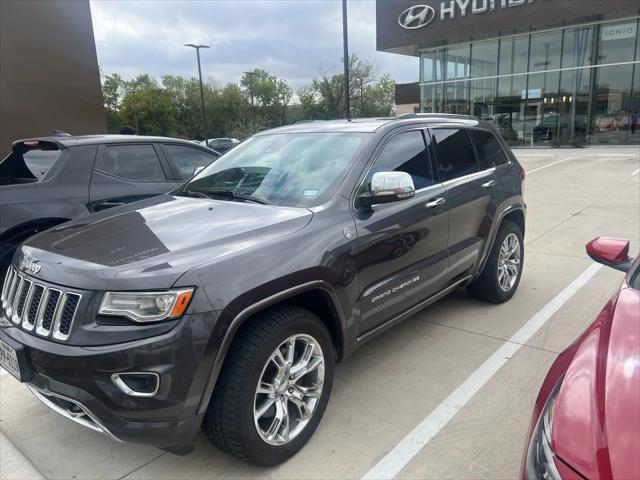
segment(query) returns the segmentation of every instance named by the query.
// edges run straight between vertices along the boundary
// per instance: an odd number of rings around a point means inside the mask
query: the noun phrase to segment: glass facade
[[[513,146],[611,145],[640,144],[640,18],[628,20],[560,29],[465,44],[421,52],[421,108],[422,112],[469,114],[494,123],[508,143]]]

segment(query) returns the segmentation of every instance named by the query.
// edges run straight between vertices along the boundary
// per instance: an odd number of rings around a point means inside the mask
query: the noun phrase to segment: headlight
[[[158,292],[106,292],[103,299],[98,314],[117,316],[125,316],[136,322],[144,323],[176,318],[182,316],[186,310],[192,297],[194,288]]]
[[[561,480],[561,478],[554,461],[555,455],[551,448],[552,434],[552,415],[555,402],[562,383],[562,379],[560,379],[554,388],[545,405],[541,413],[530,441],[527,457],[527,474],[528,480]]]

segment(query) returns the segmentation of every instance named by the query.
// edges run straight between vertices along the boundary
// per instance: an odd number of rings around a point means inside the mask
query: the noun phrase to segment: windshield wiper
[[[250,194],[245,193],[232,190],[213,189],[207,191],[206,194],[215,196],[228,197],[249,201],[265,205],[271,205],[272,203],[262,198],[254,196]]]
[[[172,194],[172,195],[177,196],[181,196],[197,198],[202,198],[209,199],[209,198],[206,194],[199,192],[187,190],[182,190]]]

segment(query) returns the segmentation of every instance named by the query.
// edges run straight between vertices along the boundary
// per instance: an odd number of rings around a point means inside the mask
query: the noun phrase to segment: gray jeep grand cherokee
[[[515,293],[522,271],[525,218],[522,168],[491,125],[466,116],[412,115],[400,118],[306,123],[263,132],[238,146],[172,193],[76,219],[37,235],[18,248],[1,290],[0,341],[2,365],[48,406],[75,421],[123,441],[144,443],[179,453],[188,453],[201,426],[215,445],[244,461],[270,466],[286,460],[302,448],[317,427],[329,399],[335,363],[344,360],[365,342],[459,287],[466,286],[472,295],[491,302],[505,302]]]

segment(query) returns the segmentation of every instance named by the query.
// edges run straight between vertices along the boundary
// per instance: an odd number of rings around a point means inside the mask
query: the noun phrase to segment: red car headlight
[[[555,455],[551,447],[552,437],[552,422],[553,408],[563,379],[561,378],[554,388],[543,408],[530,441],[527,455],[526,470],[528,480],[562,480],[554,461]]]

